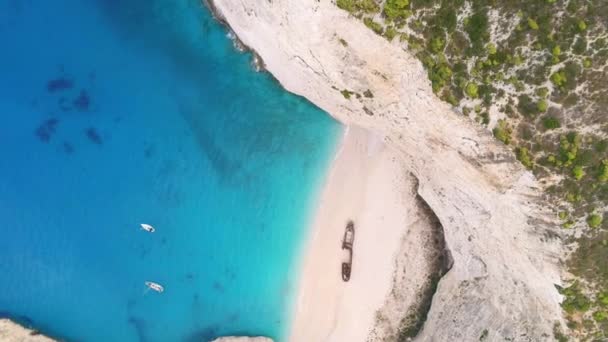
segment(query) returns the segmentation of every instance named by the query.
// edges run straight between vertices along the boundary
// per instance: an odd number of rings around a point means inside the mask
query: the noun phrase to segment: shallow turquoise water
[[[62,339],[77,341],[205,341],[224,334],[267,335],[281,340],[289,324],[289,311],[294,295],[298,252],[304,238],[310,207],[331,156],[340,127],[325,114],[302,99],[284,92],[268,74],[251,72],[248,55],[236,53],[223,30],[198,0],[54,0],[0,0],[0,118],[0,313]],[[163,295],[145,289],[147,279],[165,285]],[[139,230],[139,223],[150,223],[158,229],[153,235]]]

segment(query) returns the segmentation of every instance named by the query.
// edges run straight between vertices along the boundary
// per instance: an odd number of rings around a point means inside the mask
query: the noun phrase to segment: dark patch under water
[[[62,78],[53,79],[48,81],[47,84],[47,91],[50,93],[67,90],[73,88],[74,84],[72,80],[71,80],[67,78],[60,77]]]
[[[183,340],[189,342],[211,341],[217,337],[220,330],[220,325],[210,325],[194,333]]]
[[[213,284],[213,289],[221,293],[223,293],[225,290],[224,286],[219,282],[218,281],[214,281]]]
[[[81,90],[78,96],[73,101],[73,107],[80,111],[86,111],[89,109],[90,105],[90,98],[87,91],[83,89],[84,90]]]
[[[130,317],[127,322],[132,325],[135,329],[138,337],[139,342],[143,342],[147,341],[147,339],[145,331],[145,320],[134,317]]]
[[[55,132],[56,126],[59,122],[59,120],[54,118],[50,118],[52,119],[45,120],[42,124],[39,125],[35,131],[35,133],[39,140],[43,142],[49,142],[52,136]]]
[[[155,149],[154,145],[149,145],[145,148],[144,152],[144,156],[147,158],[151,158],[154,155]]]
[[[68,104],[68,99],[64,97],[60,97],[58,100],[58,106],[61,111],[66,112],[70,111],[72,108],[70,104]]]
[[[62,146],[63,147],[63,151],[67,154],[72,154],[74,152],[74,148],[73,145],[68,142],[64,142]]]
[[[91,127],[87,129],[86,129],[85,133],[86,133],[87,138],[92,142],[98,145],[102,145],[103,143],[103,141],[101,137],[95,128]]]

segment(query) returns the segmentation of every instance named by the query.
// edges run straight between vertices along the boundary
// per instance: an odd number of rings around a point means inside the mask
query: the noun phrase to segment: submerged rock
[[[56,125],[60,122],[56,119],[52,118],[45,121],[40,125],[38,127],[35,131],[35,133],[39,140],[43,142],[49,142],[56,129]]]
[[[71,89],[74,85],[73,81],[67,78],[65,78],[61,77],[61,78],[54,79],[47,82],[47,91],[51,93]]]

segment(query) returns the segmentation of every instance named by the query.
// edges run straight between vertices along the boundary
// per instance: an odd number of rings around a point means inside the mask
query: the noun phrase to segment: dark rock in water
[[[103,142],[101,137],[97,131],[95,130],[96,129],[91,127],[86,130],[86,135],[90,141],[98,145],[101,145]]]
[[[43,122],[35,131],[36,136],[38,137],[40,141],[44,142],[48,142],[51,138],[53,133],[55,132],[55,128],[59,121],[55,118],[51,118]]]
[[[81,90],[79,96],[73,101],[73,105],[77,110],[82,111],[86,111],[89,109],[90,105],[90,99],[88,94],[85,90]]]
[[[74,85],[72,80],[65,78],[61,77],[63,78],[59,78],[51,80],[47,82],[47,91],[51,93],[67,90],[73,88]]]
[[[63,151],[67,154],[72,154],[74,151],[73,145],[68,142],[64,142],[63,145]]]

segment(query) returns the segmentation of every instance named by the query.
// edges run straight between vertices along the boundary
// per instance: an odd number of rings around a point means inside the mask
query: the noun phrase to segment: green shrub
[[[381,24],[377,22],[370,18],[365,18],[364,20],[364,24],[369,28],[371,29],[377,34],[381,35],[383,32],[383,28]]]
[[[545,112],[547,110],[548,106],[548,104],[546,100],[542,99],[537,103],[537,108],[539,112]]]
[[[590,307],[591,303],[589,299],[582,293],[579,287],[578,282],[576,282],[569,287],[561,289],[560,293],[565,296],[565,298],[561,305],[564,310],[568,313],[581,312],[587,311]]]
[[[582,179],[584,177],[585,173],[582,167],[583,166],[577,165],[572,170],[572,174],[575,179],[578,180]]]
[[[531,169],[533,168],[533,162],[528,149],[524,147],[520,147],[516,149],[516,156],[517,158],[526,168]]]
[[[567,80],[565,72],[562,70],[563,71],[559,71],[551,75],[550,80],[551,78],[552,83],[559,87],[564,86]]]
[[[546,87],[542,87],[537,89],[536,94],[541,98],[546,98],[548,94],[548,89]]]
[[[605,320],[608,318],[608,314],[606,312],[602,311],[597,311],[593,313],[593,317],[595,321],[600,322]]]
[[[466,85],[465,92],[467,95],[468,96],[472,98],[477,98],[478,96],[478,86],[474,83],[469,83]]]
[[[592,228],[596,228],[600,226],[603,220],[602,216],[601,216],[597,214],[592,214],[588,216],[587,220],[587,224]]]
[[[443,38],[439,37],[435,37],[431,39],[429,47],[430,47],[430,49],[433,53],[437,53],[442,52],[445,46],[445,42]]]
[[[452,75],[452,71],[448,65],[444,63],[440,63],[442,64],[437,64],[431,67],[428,72],[429,78],[431,80],[432,84],[433,91],[436,93],[440,91],[451,79]]]
[[[560,143],[559,148],[561,165],[568,167],[572,165],[577,156],[580,144],[580,136],[573,132],[569,133],[570,134],[560,136]]]
[[[604,159],[603,161],[602,159],[599,169],[598,180],[602,182],[604,182],[608,181],[608,159]]]
[[[354,14],[360,11],[367,13],[373,13],[379,10],[378,6],[374,0],[337,0],[336,4],[340,8]]]
[[[353,12],[355,9],[355,0],[337,0],[337,6],[340,8],[349,12]]]
[[[497,50],[495,44],[491,43],[490,42],[487,46],[487,51],[489,55],[493,55],[497,53]]]
[[[465,29],[468,35],[471,42],[471,51],[473,55],[481,55],[485,52],[484,49],[485,46],[490,37],[488,29],[488,21],[487,10],[482,10],[473,14],[468,20],[465,24]]]
[[[517,107],[520,113],[526,116],[531,117],[535,117],[538,113],[538,105],[534,102],[533,101],[531,97],[526,94],[525,94],[518,96],[518,102]]]
[[[599,302],[600,305],[604,306],[608,306],[608,292],[600,292],[597,296],[597,298]]]
[[[497,126],[493,129],[493,133],[496,138],[504,143],[508,145],[511,141],[511,135],[512,131],[505,120],[501,119],[500,121],[499,119]]]
[[[343,89],[343,90],[339,92],[342,94],[345,99],[350,99],[351,97],[351,96],[355,93],[346,89]]]
[[[583,67],[586,68],[590,68],[592,66],[592,62],[590,58],[585,58],[583,61]]]
[[[384,6],[384,13],[386,17],[390,20],[395,20],[408,18],[409,14],[407,8],[409,4],[409,0],[388,0]]]
[[[532,30],[538,30],[539,28],[538,24],[534,19],[530,18],[527,19],[528,25]]]
[[[587,29],[587,25],[584,20],[579,20],[577,24],[577,27],[580,32],[581,30],[581,32],[586,30]]]
[[[543,125],[547,130],[559,128],[561,125],[558,119],[552,116],[546,116],[542,119]]]
[[[396,36],[398,32],[397,31],[393,26],[389,26],[386,30],[384,34],[385,37],[390,41],[392,41],[395,36]]]

